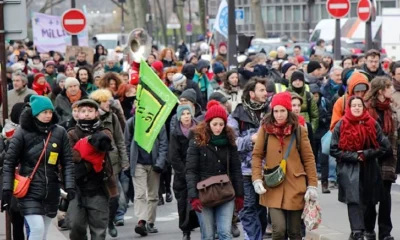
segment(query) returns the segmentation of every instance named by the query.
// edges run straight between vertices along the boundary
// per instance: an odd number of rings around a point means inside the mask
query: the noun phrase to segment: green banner
[[[140,82],[137,89],[137,96],[136,94],[137,103],[135,117],[135,124],[134,139],[140,147],[141,147],[150,154],[155,141],[160,131],[169,115],[178,101],[176,97],[148,65],[143,59],[140,64]]]

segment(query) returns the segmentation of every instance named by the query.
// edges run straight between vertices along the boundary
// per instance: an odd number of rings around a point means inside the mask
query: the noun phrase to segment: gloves
[[[193,211],[194,209],[197,212],[201,212],[202,208],[203,210],[203,205],[202,207],[200,200],[197,198],[195,198],[190,201]]]
[[[243,210],[244,202],[244,198],[242,197],[236,197],[235,202],[235,207],[237,212],[239,212],[242,208]]]
[[[68,201],[72,201],[75,197],[76,193],[75,189],[68,189],[66,190],[67,194],[67,199]]]
[[[8,211],[10,209],[11,201],[13,194],[11,190],[3,190],[2,196],[1,207],[1,212],[6,211],[4,210]]]
[[[263,181],[259,179],[257,181],[256,179],[253,183],[254,189],[257,194],[261,195],[265,193],[266,193],[267,190],[265,189],[263,185]]]
[[[163,171],[163,169],[155,165],[153,165],[152,170],[157,173],[161,174]]]
[[[90,136],[88,140],[91,145],[99,151],[104,152],[110,151],[114,148],[112,148],[111,140],[109,136],[103,132],[100,131],[95,133],[91,136]]]
[[[318,198],[318,194],[317,187],[312,186],[308,186],[307,189],[306,193],[304,197],[305,201],[316,201]]]

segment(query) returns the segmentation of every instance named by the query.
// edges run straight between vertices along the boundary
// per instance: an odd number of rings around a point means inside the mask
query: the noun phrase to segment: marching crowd
[[[155,45],[145,61],[179,100],[158,135],[151,151],[147,152],[135,140],[136,89],[139,83],[140,63],[132,62],[128,73],[124,71],[119,46],[112,55],[101,45],[96,46],[93,60],[88,60],[86,52],[80,52],[76,59],[65,60],[63,54],[57,52],[37,53],[19,41],[8,47],[7,81],[8,116],[2,129],[0,145],[1,189],[1,209],[11,216],[13,239],[45,240],[51,219],[57,216],[59,229],[70,230],[70,240],[88,239],[87,227],[93,240],[105,239],[107,233],[114,238],[118,236],[118,226],[122,226],[129,202],[133,202],[134,212],[138,222],[133,231],[142,236],[158,232],[156,225],[157,208],[176,199],[179,218],[179,226],[185,240],[190,239],[192,229],[200,227],[202,239],[231,239],[240,235],[239,221],[245,240],[275,239],[303,239],[309,226],[302,220],[303,211],[308,204],[318,201],[318,179],[320,179],[322,194],[329,194],[331,189],[339,189],[339,201],[347,204],[351,234],[349,239],[374,239],[391,240],[391,187],[400,169],[397,163],[398,117],[400,110],[400,63],[381,58],[380,52],[373,49],[361,56],[344,58],[340,65],[336,65],[321,39],[313,49],[311,56],[305,56],[300,46],[295,46],[293,55],[288,55],[284,46],[268,53],[264,51],[238,57],[237,69],[227,70],[227,46],[223,41],[215,49],[214,58],[205,60],[203,43],[189,51],[184,43],[179,46],[177,57],[172,47],[159,50]],[[379,228],[378,235],[374,232],[377,215]],[[379,211],[374,210],[379,202]]]

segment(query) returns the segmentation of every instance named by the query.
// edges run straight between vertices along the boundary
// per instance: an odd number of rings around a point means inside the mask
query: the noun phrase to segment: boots
[[[356,232],[352,232],[350,235],[349,240],[364,240],[364,233],[359,231],[354,231]]]
[[[323,182],[322,185],[322,193],[325,194],[330,194],[331,192],[328,187],[328,182]]]
[[[234,224],[232,224],[231,229],[231,233],[234,238],[236,238],[240,236],[240,231],[236,223]]]
[[[190,238],[191,232],[184,232],[183,235],[182,240],[191,240],[191,236]]]
[[[364,236],[365,234],[365,239],[368,240],[376,240],[376,234],[373,230],[372,232],[365,232]]]
[[[114,238],[118,236],[118,232],[113,222],[111,221],[109,221],[108,228],[108,232],[110,236]]]
[[[165,204],[163,196],[161,194],[161,197],[159,197],[158,206],[164,205]]]

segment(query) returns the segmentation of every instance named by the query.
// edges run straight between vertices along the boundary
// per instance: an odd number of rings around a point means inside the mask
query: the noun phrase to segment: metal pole
[[[1,49],[0,53],[1,81],[2,99],[3,113],[2,111],[3,117],[3,127],[5,123],[5,121],[8,117],[8,105],[7,90],[6,65],[6,60],[5,41],[4,12],[4,6],[5,2],[1,0],[0,3],[0,49]],[[11,240],[11,226],[10,217],[8,211],[7,212],[6,210],[5,215],[6,240]]]
[[[72,46],[77,46],[79,45],[78,36],[76,35],[71,35],[72,39],[71,40]],[[71,8],[75,8],[76,7],[76,3],[75,0],[71,0]]]
[[[174,50],[177,50],[178,46],[177,33],[177,29],[174,28],[173,30],[174,36]],[[177,5],[176,0],[173,0],[173,11],[176,15],[177,13]]]
[[[366,22],[365,29],[365,42],[366,40],[365,47],[366,47],[365,52],[366,52],[371,49],[373,48],[372,43],[372,23],[371,18]]]
[[[341,60],[341,32],[340,23],[340,19],[336,19],[335,26],[335,32],[334,49],[334,56],[335,60]]]
[[[235,14],[235,1],[229,1],[228,8],[228,63],[229,69],[236,68],[237,66],[237,60],[236,56],[237,52],[237,47],[236,43],[237,35],[236,31]]]
[[[122,41],[121,46],[123,43],[124,45],[126,40],[124,35],[125,31],[124,18],[124,3],[125,2],[121,1],[121,37]]]
[[[189,24],[192,25],[192,20],[191,4],[191,0],[188,0],[189,10]],[[192,28],[192,32],[190,36],[189,37],[189,49],[191,50],[192,43],[193,27],[193,25]]]

